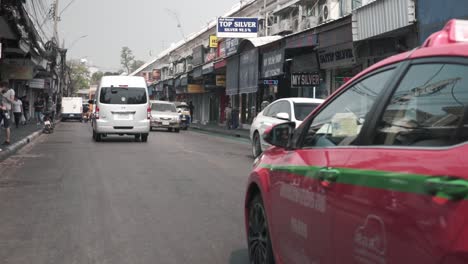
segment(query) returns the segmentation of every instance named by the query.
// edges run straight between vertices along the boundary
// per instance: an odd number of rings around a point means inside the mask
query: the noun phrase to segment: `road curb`
[[[239,138],[249,139],[249,136],[239,132],[235,130],[222,131],[218,130],[195,125],[191,124],[193,125],[190,125],[190,128],[198,130],[203,131],[209,132],[217,134],[231,136]]]
[[[25,138],[7,147],[0,152],[0,161],[2,161],[16,153],[17,151],[25,146],[30,143],[37,138],[42,134],[42,129],[31,134]]]

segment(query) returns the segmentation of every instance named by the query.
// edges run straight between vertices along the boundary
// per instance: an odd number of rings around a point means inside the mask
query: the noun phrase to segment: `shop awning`
[[[227,60],[225,59],[222,60],[214,63],[214,69],[216,70],[226,67],[227,63]]]
[[[193,73],[191,74],[193,78],[198,78],[202,77],[202,67],[200,67],[202,66],[198,67],[194,69],[193,68]]]
[[[202,68],[202,74],[205,75],[210,74],[214,72],[214,64],[212,61],[211,63],[205,64]]]
[[[255,47],[261,47],[279,40],[283,38],[283,36],[267,36],[263,37],[251,38],[243,40],[243,42],[247,41],[251,43]]]
[[[180,86],[187,86],[188,84],[188,76],[189,75],[185,74],[181,76],[180,77]]]

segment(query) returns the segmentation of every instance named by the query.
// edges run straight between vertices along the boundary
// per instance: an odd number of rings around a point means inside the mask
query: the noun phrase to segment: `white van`
[[[82,121],[83,100],[81,97],[63,97],[62,100],[61,118],[62,120],[63,121],[71,119],[78,120]]]
[[[123,76],[106,76],[103,77],[96,93],[96,101],[93,122],[93,139],[96,141],[101,141],[102,137],[110,134],[125,135],[133,135],[138,142],[139,138],[143,142],[147,142],[150,129],[151,108],[149,102],[146,82],[143,77]]]

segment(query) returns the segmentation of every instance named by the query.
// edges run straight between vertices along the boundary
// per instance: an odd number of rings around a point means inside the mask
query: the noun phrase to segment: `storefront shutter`
[[[234,56],[227,59],[227,67],[226,72],[227,70],[226,83],[226,95],[235,95],[239,94],[239,56]]]
[[[258,49],[253,49],[248,51],[243,52],[240,56],[239,84],[239,93],[242,94],[253,93],[257,92],[258,88],[258,76],[259,72],[258,70],[259,66],[258,61]]]

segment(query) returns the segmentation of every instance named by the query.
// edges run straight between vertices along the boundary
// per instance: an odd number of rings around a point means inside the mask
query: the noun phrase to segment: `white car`
[[[270,145],[263,140],[263,135],[266,129],[280,123],[291,121],[296,123],[297,128],[307,116],[318,106],[325,101],[322,99],[300,98],[286,98],[284,99],[280,99],[270,104],[261,112],[257,116],[252,123],[250,131],[250,137],[252,145],[252,153],[254,157],[258,157],[262,152],[270,146]]]
[[[96,93],[96,101],[93,122],[93,139],[96,141],[101,141],[101,138],[110,134],[125,135],[133,135],[137,141],[141,139],[142,142],[147,142],[150,129],[151,106],[150,108],[148,93],[145,79],[143,77],[123,76],[106,76],[101,79],[102,80]]]
[[[165,101],[158,101],[154,100],[156,101],[151,101],[151,129],[160,128],[164,128],[171,132],[174,131],[179,134],[180,128],[180,116],[174,103]]]

